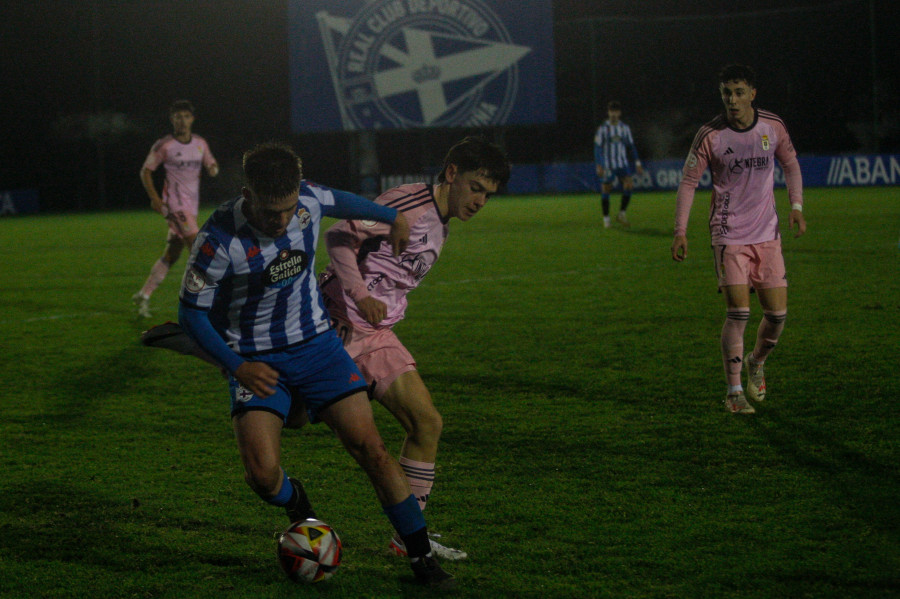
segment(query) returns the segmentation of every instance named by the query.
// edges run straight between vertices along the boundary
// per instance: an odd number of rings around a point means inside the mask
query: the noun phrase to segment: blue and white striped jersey
[[[594,142],[594,157],[595,163],[607,170],[616,169],[631,169],[633,165],[640,161],[630,127],[621,121],[614,125],[608,119],[596,131]]]
[[[301,186],[296,212],[285,233],[276,239],[270,238],[250,225],[242,211],[244,199],[240,197],[222,204],[201,228],[186,268],[180,295],[181,304],[194,309],[208,310],[210,323],[233,351],[243,355],[282,349],[297,344],[329,329],[331,325],[318,288],[315,273],[315,254],[322,216],[334,213],[335,194],[333,190],[304,181]]]

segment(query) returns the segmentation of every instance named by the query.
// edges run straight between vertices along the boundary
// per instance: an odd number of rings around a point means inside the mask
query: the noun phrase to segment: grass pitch
[[[688,262],[676,265],[670,258],[673,194],[637,194],[629,211],[633,227],[602,230],[597,196],[498,198],[470,224],[454,221],[442,258],[411,298],[408,318],[395,328],[414,355],[445,421],[435,489],[425,517],[445,542],[469,551],[469,561],[446,565],[461,580],[457,597],[900,597],[900,482],[897,423],[900,351],[900,202],[895,189],[806,190],[807,235],[796,240],[782,227],[790,286],[788,326],[766,366],[770,397],[749,418],[726,413],[718,339],[725,303],[717,296],[706,227],[706,193],[698,193],[691,223]],[[390,529],[365,478],[323,425],[285,432],[283,462],[291,473],[302,478],[321,517],[334,526],[345,544],[344,563],[334,579],[301,589],[278,571],[271,534],[286,525],[283,513],[260,502],[245,485],[230,427],[226,388],[217,372],[197,360],[139,346],[136,338],[146,326],[174,318],[183,257],[151,301],[156,315],[150,322],[137,318],[129,300],[162,250],[165,226],[149,211],[0,219],[0,381],[0,597],[408,597],[424,595],[411,581],[407,565],[386,552]],[[377,404],[376,417],[388,446],[399,450],[403,432]],[[761,310],[754,304],[745,341],[752,343]]]

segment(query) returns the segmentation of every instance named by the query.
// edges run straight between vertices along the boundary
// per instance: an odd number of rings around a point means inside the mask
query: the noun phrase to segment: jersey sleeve
[[[161,164],[165,162],[165,139],[160,139],[153,145],[144,162],[142,167],[154,172],[159,166]]]
[[[709,154],[711,146],[710,133],[702,136],[702,129],[696,136],[685,162],[682,172],[682,178],[677,191],[674,236],[681,236],[686,234],[687,226],[690,212],[694,198],[696,189],[699,184],[701,176],[709,164]]]
[[[382,237],[387,237],[390,233],[391,226],[387,223],[365,220],[343,220],[334,225],[326,231],[325,238],[326,246],[332,265],[343,290],[355,301],[362,299],[369,294],[358,266],[358,257],[360,248],[365,240]]]
[[[220,243],[215,236],[208,231],[201,231],[187,264],[180,291],[180,299],[181,303],[191,308],[209,310],[212,306],[219,283],[231,270],[231,263],[226,246]]]
[[[203,138],[201,138],[203,149],[203,154],[202,161],[204,166],[208,168],[217,163],[216,160],[212,154],[207,141]]]
[[[603,152],[603,143],[604,131],[603,127],[598,127],[594,139],[594,159],[595,165],[606,167]]]
[[[785,175],[785,181],[789,197],[791,204],[803,204],[802,174],[795,150],[790,137],[785,126],[780,121],[773,124],[778,132],[778,144],[776,148],[775,155],[778,161],[781,165]]]
[[[628,146],[633,158],[633,162],[636,164],[640,164],[641,162],[631,129],[629,126],[628,130]]]
[[[190,308],[180,303],[178,317],[179,323],[187,334],[197,342],[205,352],[226,368],[233,375],[245,360],[230,348],[215,330],[210,321],[208,311]]]

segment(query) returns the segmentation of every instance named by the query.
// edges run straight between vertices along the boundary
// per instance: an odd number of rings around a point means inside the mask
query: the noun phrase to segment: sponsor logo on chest
[[[263,277],[263,281],[266,286],[273,287],[284,287],[292,283],[303,274],[309,263],[308,255],[303,250],[289,250],[285,249],[280,251],[276,258],[266,265]]]

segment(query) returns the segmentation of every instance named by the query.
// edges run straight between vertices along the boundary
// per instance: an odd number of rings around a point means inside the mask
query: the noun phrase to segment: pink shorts
[[[199,231],[197,220],[197,215],[184,211],[179,210],[170,212],[165,217],[169,226],[168,240],[172,240],[176,238],[181,239],[190,236],[196,236]]]
[[[335,320],[335,329],[344,342],[344,348],[356,364],[369,384],[369,394],[376,399],[380,399],[397,377],[406,372],[416,370],[416,361],[390,328],[380,329],[371,332],[359,330],[344,322]]]
[[[771,241],[749,245],[721,245],[713,246],[715,264],[719,287],[738,285],[749,285],[757,289],[787,287],[786,272],[779,238]]]

